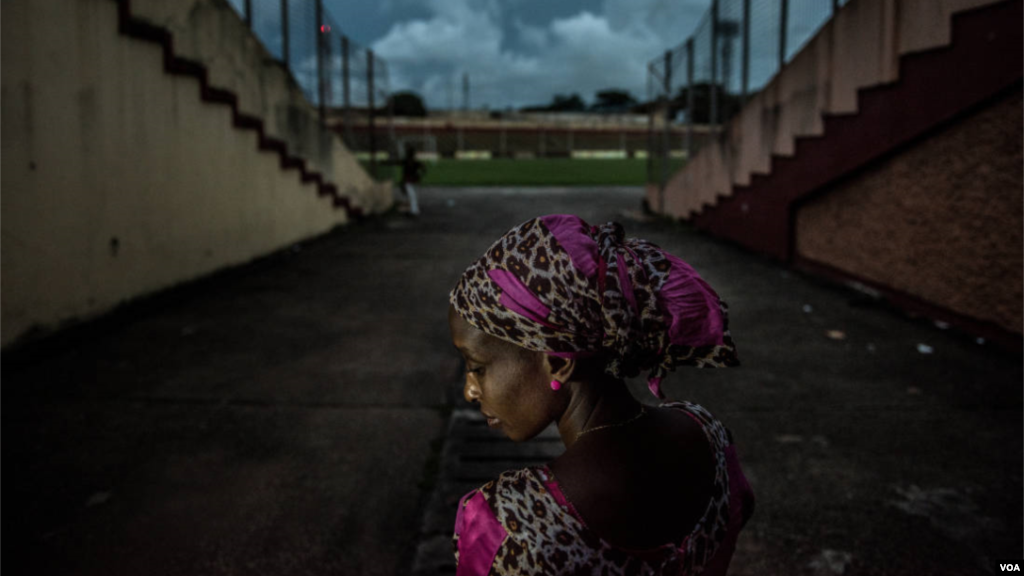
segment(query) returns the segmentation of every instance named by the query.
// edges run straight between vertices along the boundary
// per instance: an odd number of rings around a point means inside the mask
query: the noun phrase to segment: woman
[[[677,366],[731,366],[739,364],[727,327],[726,306],[689,265],[644,240],[626,239],[619,223],[591,226],[574,215],[550,215],[526,221],[505,234],[465,272],[450,296],[449,321],[453,341],[466,361],[465,398],[479,404],[489,426],[499,429],[515,442],[532,438],[554,421],[567,450],[549,465],[509,471],[464,497],[459,503],[454,542],[459,574],[725,574],[738,534],[752,513],[754,498],[739,466],[730,432],[702,407],[685,401],[649,407],[632,398],[623,380],[649,370],[648,388],[661,399],[660,380]]]

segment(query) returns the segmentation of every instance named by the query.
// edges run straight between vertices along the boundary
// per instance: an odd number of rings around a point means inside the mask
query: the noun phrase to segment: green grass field
[[[436,162],[425,162],[427,169],[421,185],[454,186],[585,186],[620,185],[643,186],[647,179],[646,159],[590,159],[545,158],[537,159],[454,160],[444,158]],[[400,176],[400,168],[393,166],[378,166],[378,179],[390,178],[397,182]],[[682,160],[673,161],[673,172],[682,166]]]

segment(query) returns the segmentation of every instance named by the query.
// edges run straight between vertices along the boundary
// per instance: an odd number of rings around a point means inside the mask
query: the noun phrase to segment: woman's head
[[[523,440],[533,437],[559,416],[568,398],[563,394],[554,394],[550,386],[551,380],[568,381],[573,375],[576,362],[548,356],[542,352],[532,351],[493,336],[477,328],[463,319],[451,305],[449,311],[449,325],[453,342],[465,360],[466,378],[463,391],[466,401],[479,403],[480,409],[488,419],[490,425],[501,428],[512,440]]]
[[[509,230],[466,270],[448,298],[458,314],[474,327],[497,338],[531,350],[563,357],[582,358],[604,353],[609,359],[607,371],[615,377],[629,377],[650,369],[652,393],[660,394],[656,383],[677,365],[722,366],[737,364],[734,346],[727,329],[726,308],[711,287],[686,263],[649,242],[625,237],[622,226],[613,222],[593,227],[574,215],[552,215],[531,219]]]
[[[529,220],[508,231],[465,271],[450,295],[452,334],[498,348],[507,343],[520,359],[534,358],[528,370],[525,359],[517,370],[532,378],[551,366],[561,367],[567,359],[574,365],[596,365],[615,378],[627,378],[649,370],[648,384],[653,394],[661,397],[660,380],[678,365],[711,366],[736,366],[735,349],[727,329],[726,306],[688,264],[644,240],[626,239],[621,225],[611,222],[595,227],[572,215],[550,215]]]
[[[449,305],[448,320],[453,343],[465,360],[464,396],[467,401],[477,403],[491,425],[501,428],[512,440],[524,440],[533,437],[559,416],[570,402],[574,385],[591,385],[602,379],[604,372],[604,359],[597,356],[582,359],[562,358],[531,350],[493,336],[477,328],[462,318],[454,306]],[[562,385],[560,394],[551,388],[551,384],[555,379]]]

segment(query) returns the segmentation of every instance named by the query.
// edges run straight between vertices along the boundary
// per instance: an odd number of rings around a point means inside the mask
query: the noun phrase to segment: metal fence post
[[[780,9],[780,23],[779,46],[779,70],[781,70],[785,64],[786,52],[786,45],[788,22],[788,0],[781,0]]]
[[[251,29],[253,20],[252,15],[252,0],[245,0],[244,4],[244,8],[245,16],[244,20],[247,26]]]
[[[694,42],[692,37],[686,42],[687,56],[687,77],[686,81],[687,89],[687,115],[686,138],[686,147],[687,161],[692,160],[694,149],[693,133],[694,119],[695,90],[693,81],[694,71]]]
[[[672,93],[671,79],[672,73],[672,50],[666,50],[664,57],[664,74],[663,78],[664,84],[663,90],[664,94],[665,109],[664,114],[664,127],[662,137],[662,165],[661,184],[659,188],[659,210],[663,213],[665,208],[664,195],[670,173],[671,144],[670,133],[671,127]]]
[[[367,75],[368,97],[369,119],[370,166],[371,176],[376,179],[376,150],[375,114],[374,93],[374,59],[372,50],[367,49]]]
[[[504,158],[507,154],[507,140],[505,120],[503,117],[500,121],[500,157]]]
[[[354,144],[352,137],[352,125],[350,94],[349,45],[349,41],[347,37],[342,35],[341,40],[342,62],[342,75],[343,109],[344,137],[347,145],[352,148]]]
[[[315,44],[316,54],[317,80],[317,85],[319,116],[322,125],[325,120],[326,112],[324,72],[324,25],[322,0],[316,0],[315,5],[315,13],[317,33],[317,39]]]
[[[646,162],[647,182],[650,183],[654,181],[654,156],[655,152],[654,145],[654,117],[656,110],[653,85],[654,75],[653,67],[654,63],[648,64],[647,85],[648,107],[648,115]]]
[[[386,88],[384,92],[387,96],[387,129],[388,141],[387,146],[389,159],[400,158],[403,151],[399,150],[397,141],[395,137],[394,125],[393,121],[394,115],[394,102],[391,93]]]
[[[336,94],[334,90],[333,71],[331,64],[333,61],[333,47],[331,41],[331,26],[327,23],[327,31],[324,35],[322,43],[324,50],[323,60],[324,92],[324,100],[328,113],[332,112],[331,108],[336,106]]]
[[[289,30],[289,19],[288,0],[281,0],[282,43],[282,59],[286,67],[290,70],[290,53]]]
[[[750,49],[750,0],[743,0],[742,46],[742,88],[742,103],[745,107],[748,98],[749,90],[749,71]]]
[[[832,0],[832,16],[834,17],[838,11],[839,7],[839,0]]]
[[[718,65],[717,60],[718,44],[719,22],[719,5],[718,0],[712,0],[711,11],[711,81],[710,108],[708,124],[714,126],[718,124]]]

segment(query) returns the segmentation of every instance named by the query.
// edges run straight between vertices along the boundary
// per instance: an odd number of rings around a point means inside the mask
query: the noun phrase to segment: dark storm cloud
[[[396,19],[386,32],[372,42],[373,49],[390,63],[391,85],[396,89],[410,88],[424,95],[430,107],[446,107],[448,103],[461,104],[461,78],[463,73],[470,75],[472,105],[496,108],[548,102],[555,93],[578,93],[589,101],[597,90],[617,86],[644,98],[646,80],[645,63],[670,46],[680,43],[692,30],[709,5],[709,0],[608,0],[604,2],[517,0],[506,1],[440,0],[411,3],[405,0],[389,0],[378,7],[380,17],[397,17],[407,9],[421,10],[417,16]]]
[[[371,47],[388,62],[392,90],[413,90],[423,95],[429,107],[462,106],[462,74],[468,74],[471,86],[471,106],[496,109],[551,102],[552,95],[577,93],[590,102],[598,90],[615,87],[628,90],[639,99],[647,98],[646,63],[687,39],[708,12],[711,0],[380,0],[376,2],[348,2],[325,0],[325,4],[351,39]],[[754,5],[750,78],[752,87],[762,86],[777,70],[777,4],[762,2]],[[824,0],[790,0],[788,56],[792,55],[830,15],[831,2]],[[725,2],[721,18],[738,18],[739,3]],[[734,65],[729,83],[735,91],[739,87],[739,67]],[[695,64],[707,68],[706,61]]]

